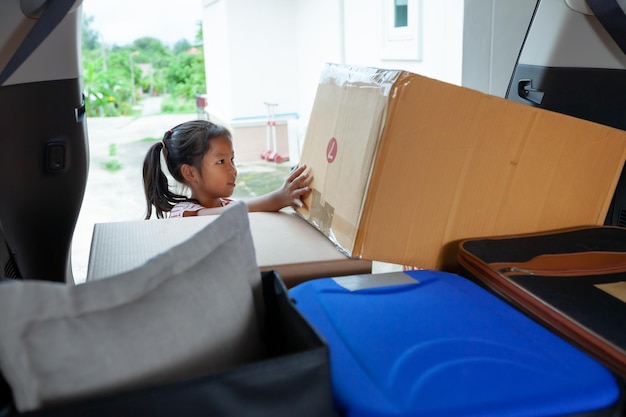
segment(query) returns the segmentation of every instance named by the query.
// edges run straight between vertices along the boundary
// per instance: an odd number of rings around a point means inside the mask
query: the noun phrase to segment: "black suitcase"
[[[466,240],[460,243],[458,259],[461,274],[486,286],[538,321],[585,350],[622,377],[626,377],[626,229],[612,226],[593,226],[531,234]]]

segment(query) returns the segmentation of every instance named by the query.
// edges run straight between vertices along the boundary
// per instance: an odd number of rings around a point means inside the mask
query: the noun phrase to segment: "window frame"
[[[409,60],[420,61],[422,58],[422,0],[407,0],[407,26],[395,27],[395,14],[396,0],[382,0],[383,6],[383,26],[381,56],[381,60]]]

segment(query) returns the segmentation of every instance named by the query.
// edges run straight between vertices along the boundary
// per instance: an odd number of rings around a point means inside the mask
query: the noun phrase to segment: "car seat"
[[[61,282],[73,281],[70,258],[72,237],[84,195],[88,170],[88,148],[81,74],[80,49],[81,0],[9,0],[2,2],[0,17],[0,139],[0,251],[6,251],[0,257],[0,274],[16,278],[45,280]]]

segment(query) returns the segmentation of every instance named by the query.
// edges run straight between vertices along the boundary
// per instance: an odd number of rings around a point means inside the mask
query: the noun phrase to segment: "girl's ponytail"
[[[165,140],[171,136],[171,130],[164,135],[163,140],[152,145],[148,151],[144,160],[143,169],[143,180],[146,203],[146,214],[145,219],[149,219],[152,214],[152,207],[154,206],[157,218],[165,218],[165,212],[171,211],[172,207],[178,202],[187,200],[186,197],[171,192],[169,188],[168,180],[161,167],[161,150],[166,155]]]

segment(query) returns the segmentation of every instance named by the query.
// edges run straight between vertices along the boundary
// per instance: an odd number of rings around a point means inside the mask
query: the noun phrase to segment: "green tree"
[[[130,90],[128,83],[125,78],[125,72],[115,67],[111,69],[103,71],[102,68],[103,63],[101,58],[85,62],[83,67],[84,91],[87,103],[87,114],[90,116],[116,116],[130,113],[131,109],[129,104]]]
[[[203,30],[202,21],[197,21],[197,30],[195,38],[195,41],[200,45],[204,44],[203,43]]]
[[[174,48],[174,55],[166,70],[166,77],[168,85],[168,90],[176,97],[180,99],[193,101],[195,107],[195,98],[197,94],[201,94],[206,91],[205,68],[204,54],[202,44],[203,37],[201,21],[197,21],[198,28],[195,40],[197,45],[192,45],[186,41],[178,41]]]
[[[173,50],[173,54],[175,55],[186,52],[187,51],[192,47],[191,43],[187,40],[186,39],[182,39],[175,43]]]
[[[132,49],[138,52],[135,58],[136,63],[150,63],[157,68],[162,68],[167,67],[172,54],[172,52],[158,39],[150,37],[144,37],[134,41],[132,44]]]
[[[160,94],[167,94],[195,110],[195,96],[206,91],[203,50],[201,45],[202,35],[202,27],[199,21],[195,46],[184,39],[176,43],[173,48],[169,48],[156,38],[148,37],[139,38],[128,45],[110,47],[99,42],[100,35],[89,27],[94,17],[83,16],[82,33],[83,76],[88,116],[111,116],[132,114],[134,102],[140,99],[143,93]]]
[[[100,48],[99,37],[99,33],[91,29],[90,25],[93,21],[93,16],[87,16],[83,14],[82,19],[82,27],[81,31],[82,41],[82,46],[83,50],[87,50],[92,51],[96,50]]]
[[[178,54],[174,56],[166,72],[166,76],[168,84],[168,89],[171,93],[180,98],[195,99],[196,94],[202,93],[206,91],[206,86],[204,68],[204,57],[201,49],[194,47],[183,53]]]

